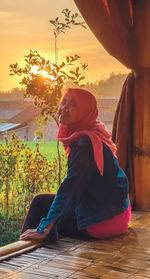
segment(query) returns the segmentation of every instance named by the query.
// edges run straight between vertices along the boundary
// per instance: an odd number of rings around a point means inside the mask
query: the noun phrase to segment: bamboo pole
[[[0,247],[0,261],[1,261],[10,257],[15,256],[24,252],[27,252],[31,250],[40,246],[41,246],[42,242],[38,241],[18,241],[4,246],[2,247]]]
[[[134,97],[134,130],[133,132],[134,136],[133,140],[134,150],[133,158],[134,170],[135,185],[136,195],[136,209],[140,209],[145,210],[150,209],[150,0],[137,0],[136,3],[135,18],[134,41],[134,53],[135,69],[137,69],[135,74]]]

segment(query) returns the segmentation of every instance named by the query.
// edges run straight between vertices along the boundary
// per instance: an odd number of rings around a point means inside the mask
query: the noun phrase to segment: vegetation
[[[3,101],[20,101],[24,100],[24,97],[23,97],[25,93],[25,90],[24,89],[20,89],[17,87],[9,91],[0,91],[0,100]]]
[[[127,74],[120,73],[116,73],[112,72],[108,78],[102,80],[98,80],[94,82],[90,82],[86,83],[84,87],[88,90],[92,92],[96,97],[119,97],[121,92],[121,89],[126,78]],[[3,100],[10,101],[10,99],[13,100],[20,100],[20,96],[23,96],[20,94],[23,94],[23,91],[19,90],[19,88],[14,88],[16,89],[12,89],[12,91],[6,92],[0,91],[0,98],[1,102]],[[14,92],[15,90],[15,94]]]
[[[56,144],[57,144],[56,140],[51,141],[45,142],[41,141],[37,144],[39,144],[39,149],[41,154],[47,158],[47,160],[52,160],[57,156],[56,151]],[[27,141],[25,142],[27,147],[31,148],[35,153],[36,151],[36,142],[29,142]],[[64,154],[64,151],[61,144],[60,146],[60,150],[62,155]]]
[[[78,13],[72,14],[70,10],[66,9],[62,9],[62,14],[64,18],[63,23],[57,16],[54,20],[50,20],[50,23],[53,27],[53,32],[55,39],[55,63],[48,60],[43,57],[35,50],[30,50],[28,55],[24,56],[25,63],[25,67],[21,67],[16,63],[10,65],[10,75],[17,75],[21,77],[20,83],[25,89],[25,97],[33,97],[35,105],[41,108],[42,117],[40,121],[40,125],[43,121],[44,126],[48,120],[49,121],[51,116],[53,118],[57,125],[59,125],[58,120],[57,107],[62,95],[62,90],[67,82],[72,81],[74,85],[83,86],[83,81],[85,78],[84,74],[87,64],[79,64],[78,61],[81,58],[76,54],[68,56],[61,62],[58,59],[58,52],[57,41],[60,34],[65,34],[67,29],[69,29],[73,26],[81,26],[86,28],[84,22],[79,22],[79,17]],[[59,167],[59,183],[60,185],[61,169],[61,164],[59,146],[57,143],[57,148]]]
[[[5,245],[3,244],[10,243],[17,239],[21,226],[32,199],[36,194],[46,192],[52,193],[57,191],[58,179],[58,170],[57,166],[58,162],[56,156],[56,147],[54,150],[54,142],[50,143],[52,148],[50,153],[46,155],[48,148],[43,147],[41,143],[37,142],[33,148],[28,147],[33,145],[33,143],[26,144],[25,142],[21,142],[19,138],[16,137],[14,132],[11,137],[11,141],[8,141],[6,136],[5,139],[5,144],[0,144],[0,206],[1,210],[0,215],[0,233],[1,237],[0,241],[0,245]],[[66,160],[63,152],[61,152],[62,168],[62,180],[66,173]],[[40,147],[42,150],[42,146],[43,148],[43,155],[40,151]]]
[[[96,82],[92,83],[87,83],[85,86],[85,88],[91,92],[97,97],[120,97],[122,87],[127,75],[127,74],[120,73],[116,73],[112,72],[108,78],[103,80],[97,80]]]
[[[83,73],[88,64],[79,66],[78,61],[80,57],[76,54],[66,57],[61,63],[58,59],[58,52],[57,43],[58,37],[61,33],[65,33],[67,29],[71,28],[74,24],[85,28],[84,22],[78,22],[79,15],[77,14],[79,13],[71,14],[71,10],[65,9],[61,11],[64,18],[64,22],[61,22],[57,16],[54,20],[50,20],[50,22],[53,26],[53,32],[55,39],[55,63],[48,60],[43,57],[35,50],[30,50],[28,54],[24,56],[25,67],[21,67],[16,63],[10,65],[10,75],[17,75],[21,77],[20,83],[25,89],[25,97],[31,97],[34,99],[35,105],[40,107],[42,110],[42,115],[45,115],[44,121],[47,121],[50,115],[58,125],[57,109],[57,105],[61,97],[61,91],[65,86],[66,82],[71,81],[75,84],[79,86],[83,86],[82,81],[85,78]]]

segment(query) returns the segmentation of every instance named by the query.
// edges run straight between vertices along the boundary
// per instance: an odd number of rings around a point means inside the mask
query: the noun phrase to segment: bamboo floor
[[[3,260],[0,264],[0,278],[7,279],[5,278],[18,279],[41,279],[45,278],[62,279],[122,279],[126,278],[135,279],[139,279],[150,278],[150,212],[143,212],[133,211],[132,216],[131,223],[128,231],[125,235],[107,240],[100,240],[84,241],[68,238],[61,239],[57,242],[37,248],[37,249],[27,253],[24,253],[16,257],[12,257],[6,260]]]

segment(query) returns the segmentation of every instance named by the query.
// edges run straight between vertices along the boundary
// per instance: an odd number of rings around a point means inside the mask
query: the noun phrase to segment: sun
[[[49,75],[46,71],[45,69],[41,70],[39,70],[39,66],[36,65],[32,67],[31,72],[32,73],[36,75],[36,74],[40,74],[41,75],[45,78],[50,78],[51,80],[55,80],[55,77],[53,75]]]

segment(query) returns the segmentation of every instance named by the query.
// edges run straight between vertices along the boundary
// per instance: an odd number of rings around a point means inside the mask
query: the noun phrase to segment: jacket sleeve
[[[61,216],[68,207],[75,208],[77,203],[80,201],[80,198],[84,191],[87,185],[90,181],[92,176],[92,171],[95,167],[94,157],[93,152],[92,144],[88,136],[84,136],[73,144],[68,160],[68,164],[67,175],[66,177],[59,187],[58,191],[54,200],[51,206],[46,218],[42,218],[40,223],[37,229],[38,233],[42,233],[44,228],[49,224],[53,222]]]

